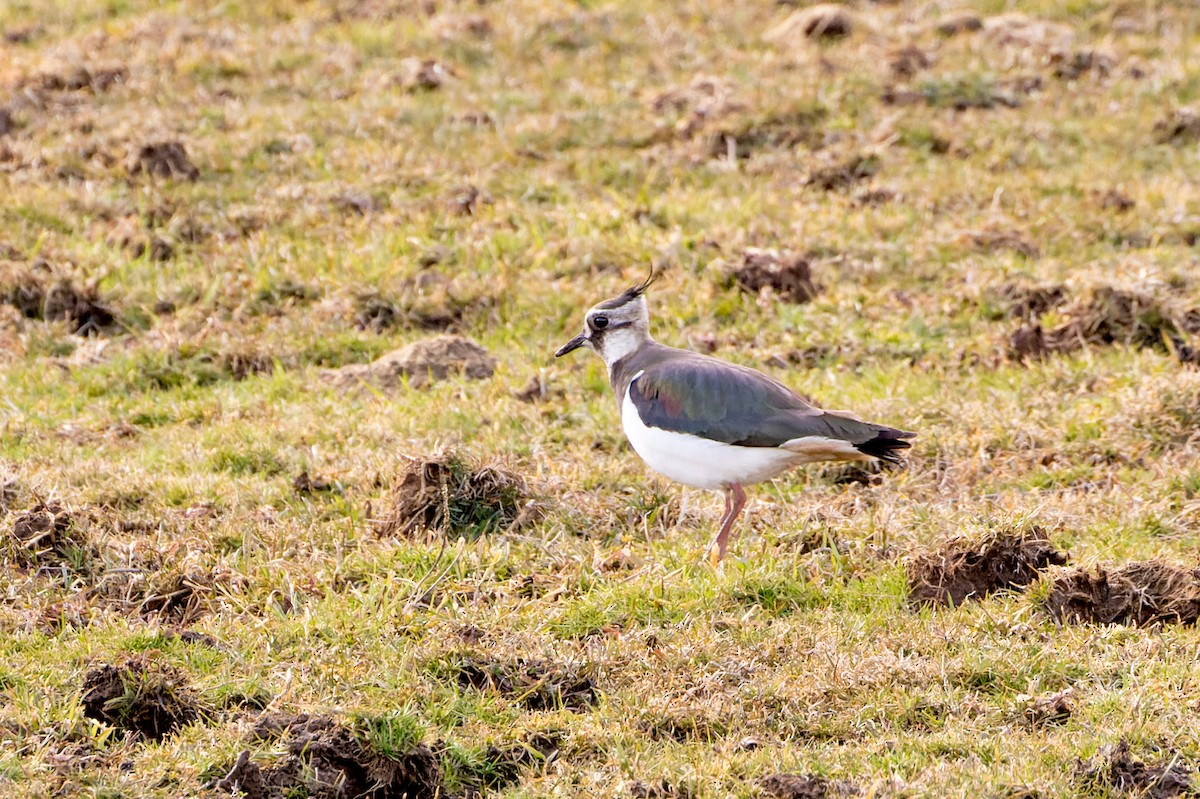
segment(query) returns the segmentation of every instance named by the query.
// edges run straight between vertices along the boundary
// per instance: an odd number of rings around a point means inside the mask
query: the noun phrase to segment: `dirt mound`
[[[1190,569],[1159,561],[1134,562],[1113,571],[1100,566],[1094,571],[1075,569],[1056,578],[1044,605],[1050,616],[1060,623],[1077,623],[1143,625],[1162,623],[1194,624],[1200,616],[1200,569]]]
[[[143,174],[151,177],[168,178],[180,178],[195,182],[199,177],[201,172],[191,161],[183,144],[177,141],[165,141],[143,144],[131,157],[127,168],[131,176]]]
[[[691,799],[695,795],[690,786],[672,783],[664,777],[658,780],[648,781],[636,780],[628,786],[629,795],[635,799]]]
[[[1173,353],[1184,362],[1200,362],[1200,355],[1185,340],[1185,336],[1200,332],[1200,309],[1179,309],[1148,295],[1101,285],[1090,296],[1062,310],[1068,321],[1053,329],[1045,330],[1038,324],[1028,324],[1011,333],[1008,354],[1014,360],[1037,358],[1053,353],[1073,352],[1088,346],[1111,346],[1122,345]]]
[[[1071,716],[1073,712],[1073,689],[1069,688],[1061,691],[1036,697],[1028,697],[1025,705],[1020,713],[1020,720],[1033,729],[1065,723]]]
[[[813,169],[806,178],[806,184],[827,191],[842,190],[873,176],[879,171],[880,160],[877,156],[857,153],[837,163]]]
[[[1119,744],[1103,747],[1096,756],[1087,761],[1079,761],[1076,770],[1077,781],[1088,791],[1097,791],[1159,799],[1182,796],[1197,796],[1197,787],[1193,779],[1193,770],[1188,766],[1180,763],[1177,756],[1165,757],[1153,763],[1146,763],[1135,758],[1127,741],[1122,740]]]
[[[464,534],[474,536],[519,525],[536,517],[536,507],[530,503],[527,484],[521,476],[497,466],[473,467],[454,452],[440,452],[427,459],[410,459],[408,468],[391,494],[392,512],[377,524],[381,535],[409,535],[421,530],[456,535]]]
[[[33,508],[17,516],[11,529],[12,539],[11,550],[15,560],[25,565],[58,565],[68,566],[77,561],[80,552],[86,552],[89,545],[87,536],[72,514],[57,502],[38,501]]]
[[[100,334],[115,324],[115,313],[102,300],[95,286],[82,286],[44,261],[35,261],[31,266],[0,263],[0,301],[13,306],[26,318],[50,321],[65,321],[76,335]]]
[[[779,773],[764,778],[758,783],[763,796],[779,799],[827,799],[827,797],[841,797],[858,795],[859,791],[858,787],[852,783],[842,780],[834,780],[818,775],[806,775]]]
[[[1052,285],[1033,285],[1017,282],[1006,282],[988,291],[985,296],[989,302],[1002,306],[1007,317],[1031,320],[1035,320],[1043,314],[1066,303],[1068,299],[1068,293],[1066,287],[1060,284]]]
[[[343,799],[403,797],[410,799],[434,799],[442,796],[440,763],[433,751],[426,744],[415,744],[405,755],[390,757],[376,751],[353,731],[325,717],[306,718],[306,723],[286,729],[286,755],[272,765],[263,766],[251,760],[249,750],[243,751],[232,766],[220,770],[224,775],[209,784],[209,788],[224,792],[238,791],[248,799],[283,799],[294,796],[307,796],[316,799]]]
[[[779,253],[775,251],[750,248],[744,253],[741,265],[732,272],[732,278],[742,290],[753,293],[768,289],[774,292],[787,301],[799,304],[811,301],[818,293],[819,287],[814,281],[810,263],[805,257]]]
[[[833,3],[819,3],[794,12],[776,27],[766,34],[765,39],[787,45],[804,39],[817,40],[830,40],[848,37],[853,31],[856,24],[852,11],[844,6]]]
[[[822,124],[828,113],[820,108],[807,108],[761,118],[744,119],[740,122],[717,130],[707,137],[707,151],[710,158],[729,158],[744,159],[762,150],[781,150],[788,151],[801,146],[812,150],[822,145],[824,138]]]
[[[416,388],[426,387],[434,382],[457,376],[473,379],[491,378],[498,360],[475,342],[460,336],[442,335],[417,342],[384,355],[369,364],[354,364],[324,372],[323,377],[335,385],[346,389],[365,384],[384,389],[392,389],[406,381],[409,386]]]
[[[1002,590],[1025,587],[1037,579],[1041,571],[1052,565],[1066,564],[1067,556],[1055,549],[1042,529],[1035,527],[1026,532],[1003,532],[989,535],[981,539],[955,539],[940,549],[916,556],[908,565],[909,601],[913,606],[934,604],[958,606],[970,598],[982,598]]]
[[[201,716],[200,704],[183,675],[173,668],[153,663],[144,655],[129,656],[121,665],[106,664],[90,670],[85,676],[82,690],[81,701],[84,716],[158,741]]]
[[[588,710],[600,700],[595,683],[585,670],[574,666],[553,664],[545,661],[520,658],[510,661],[499,661],[467,655],[458,660],[452,667],[460,688],[484,691],[495,691],[507,698],[518,702],[528,709],[536,711],[566,709],[579,712]]]
[[[1166,117],[1155,123],[1154,132],[1156,140],[1161,143],[1181,144],[1200,140],[1200,111],[1184,107],[1176,110]]]

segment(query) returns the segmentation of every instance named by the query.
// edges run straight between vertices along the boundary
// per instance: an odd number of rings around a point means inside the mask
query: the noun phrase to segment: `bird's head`
[[[650,339],[648,310],[644,295],[645,290],[657,279],[657,274],[652,271],[645,281],[628,289],[619,295],[593,306],[586,314],[582,332],[557,350],[556,357],[560,357],[581,347],[585,346],[599,354],[609,366],[624,357]]]

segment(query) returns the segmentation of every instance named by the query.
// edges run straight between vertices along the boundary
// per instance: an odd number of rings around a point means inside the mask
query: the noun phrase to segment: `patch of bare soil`
[[[818,293],[819,287],[814,280],[810,263],[805,257],[768,250],[750,248],[745,251],[741,265],[732,272],[732,278],[742,290],[753,293],[769,290],[787,301],[799,304],[811,301]]]
[[[913,605],[960,605],[969,598],[980,599],[1002,590],[1025,587],[1035,581],[1043,570],[1053,565],[1064,565],[1068,557],[1055,549],[1042,529],[1035,527],[1026,532],[1002,532],[988,535],[981,539],[955,539],[940,549],[920,554],[908,563],[909,602]]]
[[[456,535],[460,534],[477,535],[498,530],[505,530],[536,518],[537,509],[530,501],[527,483],[520,475],[497,466],[474,467],[453,452],[440,452],[427,459],[409,459],[409,466],[391,493],[392,511],[376,525],[380,535],[410,535],[421,530]]]
[[[0,107],[0,138],[8,135],[14,131],[17,126],[16,121],[11,112],[8,108]]]
[[[82,689],[81,702],[85,716],[153,740],[159,740],[200,717],[202,710],[199,702],[183,675],[173,668],[152,662],[144,654],[127,657],[120,665],[106,664],[90,670],[85,676]]]
[[[775,799],[826,799],[830,797],[854,796],[859,794],[859,788],[852,783],[844,780],[834,780],[818,775],[805,775],[781,773],[763,778],[759,783],[761,795]]]
[[[116,320],[115,314],[101,298],[95,286],[80,286],[68,275],[44,261],[35,261],[29,266],[13,263],[0,263],[0,301],[15,307],[25,318],[66,322],[76,335],[91,335],[109,332]]]
[[[1163,623],[1195,624],[1200,614],[1200,569],[1186,568],[1159,561],[1134,562],[1116,569],[1097,568],[1094,572],[1077,568],[1055,579],[1044,606],[1051,617],[1059,623],[1121,624],[1142,626]]]
[[[983,20],[978,15],[970,11],[962,10],[949,12],[940,18],[935,27],[936,32],[941,36],[950,37],[981,30],[983,26]]]
[[[384,389],[393,389],[405,381],[413,388],[423,388],[434,382],[457,376],[473,379],[491,378],[498,360],[481,346],[470,339],[452,335],[441,335],[414,343],[386,354],[368,364],[354,364],[323,372],[323,378],[343,389],[350,389],[365,384]]]
[[[34,507],[16,517],[11,529],[10,550],[15,561],[27,566],[51,565],[56,566],[69,566],[78,560],[80,554],[89,551],[90,543],[83,526],[79,524],[72,513],[55,501],[46,502],[39,500]]]
[[[1183,337],[1200,332],[1200,309],[1179,309],[1148,295],[1103,285],[1095,289],[1087,299],[1079,301],[1063,311],[1068,321],[1055,329],[1047,330],[1036,324],[1023,326],[1011,335],[1008,356],[1014,360],[1033,359],[1052,353],[1072,352],[1088,346],[1105,346],[1124,345],[1173,353],[1184,363],[1200,362],[1200,355]]]
[[[787,46],[804,40],[833,40],[847,37],[852,34],[856,26],[856,21],[851,9],[837,3],[819,3],[794,12],[777,26],[766,34],[767,39]]]
[[[129,160],[128,169],[131,176],[144,175],[165,179],[180,178],[195,182],[200,176],[200,171],[190,159],[183,144],[177,141],[151,142],[140,146]]]
[[[1181,144],[1200,140],[1200,110],[1188,107],[1178,109],[1155,123],[1153,131],[1156,139],[1159,143]]]
[[[550,711],[564,709],[580,712],[586,711],[598,703],[599,697],[594,681],[584,668],[521,658],[509,661],[492,660],[467,654],[459,658],[453,667],[460,688],[482,691],[494,691],[532,711]]]
[[[857,153],[844,160],[830,165],[813,169],[806,178],[806,184],[827,191],[846,189],[861,181],[874,176],[880,169],[880,160],[877,156]]]
[[[800,146],[815,150],[825,142],[822,127],[827,112],[818,108],[809,108],[758,119],[751,119],[716,130],[707,137],[707,149],[709,157],[743,159],[763,150],[791,150]]]
[[[1168,799],[1181,796],[1197,796],[1198,790],[1193,778],[1193,768],[1179,761],[1177,756],[1171,753],[1151,763],[1142,762],[1132,755],[1129,743],[1123,740],[1117,744],[1103,747],[1096,756],[1086,761],[1078,761],[1076,769],[1076,779],[1088,791],[1098,791],[1157,799]]]
[[[894,76],[901,79],[907,79],[932,66],[935,62],[935,57],[931,52],[914,45],[908,45],[892,51],[889,55],[889,69]]]
[[[439,760],[429,746],[419,743],[408,753],[396,759],[375,751],[351,730],[326,717],[303,717],[305,721],[287,725],[279,732],[286,737],[286,755],[271,765],[264,766],[252,761],[249,750],[243,751],[231,766],[219,770],[224,774],[206,787],[223,792],[237,792],[249,799],[284,799],[295,796],[306,796],[315,799],[387,799],[394,796],[412,799],[433,799],[444,796],[441,785],[442,775]]]

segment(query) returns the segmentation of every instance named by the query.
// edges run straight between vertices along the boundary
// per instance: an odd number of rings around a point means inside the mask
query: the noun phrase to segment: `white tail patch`
[[[869,461],[874,459],[869,455],[860,452],[854,444],[848,441],[820,436],[807,436],[790,440],[784,443],[780,448],[801,456],[803,462],[832,461]]]

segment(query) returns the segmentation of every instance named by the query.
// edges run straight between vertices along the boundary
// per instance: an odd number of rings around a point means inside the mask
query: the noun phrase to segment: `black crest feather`
[[[645,280],[638,284],[627,289],[621,294],[600,304],[596,307],[606,309],[613,309],[618,308],[642,295],[650,285],[654,283],[662,273],[655,271],[652,265],[650,273]]]

